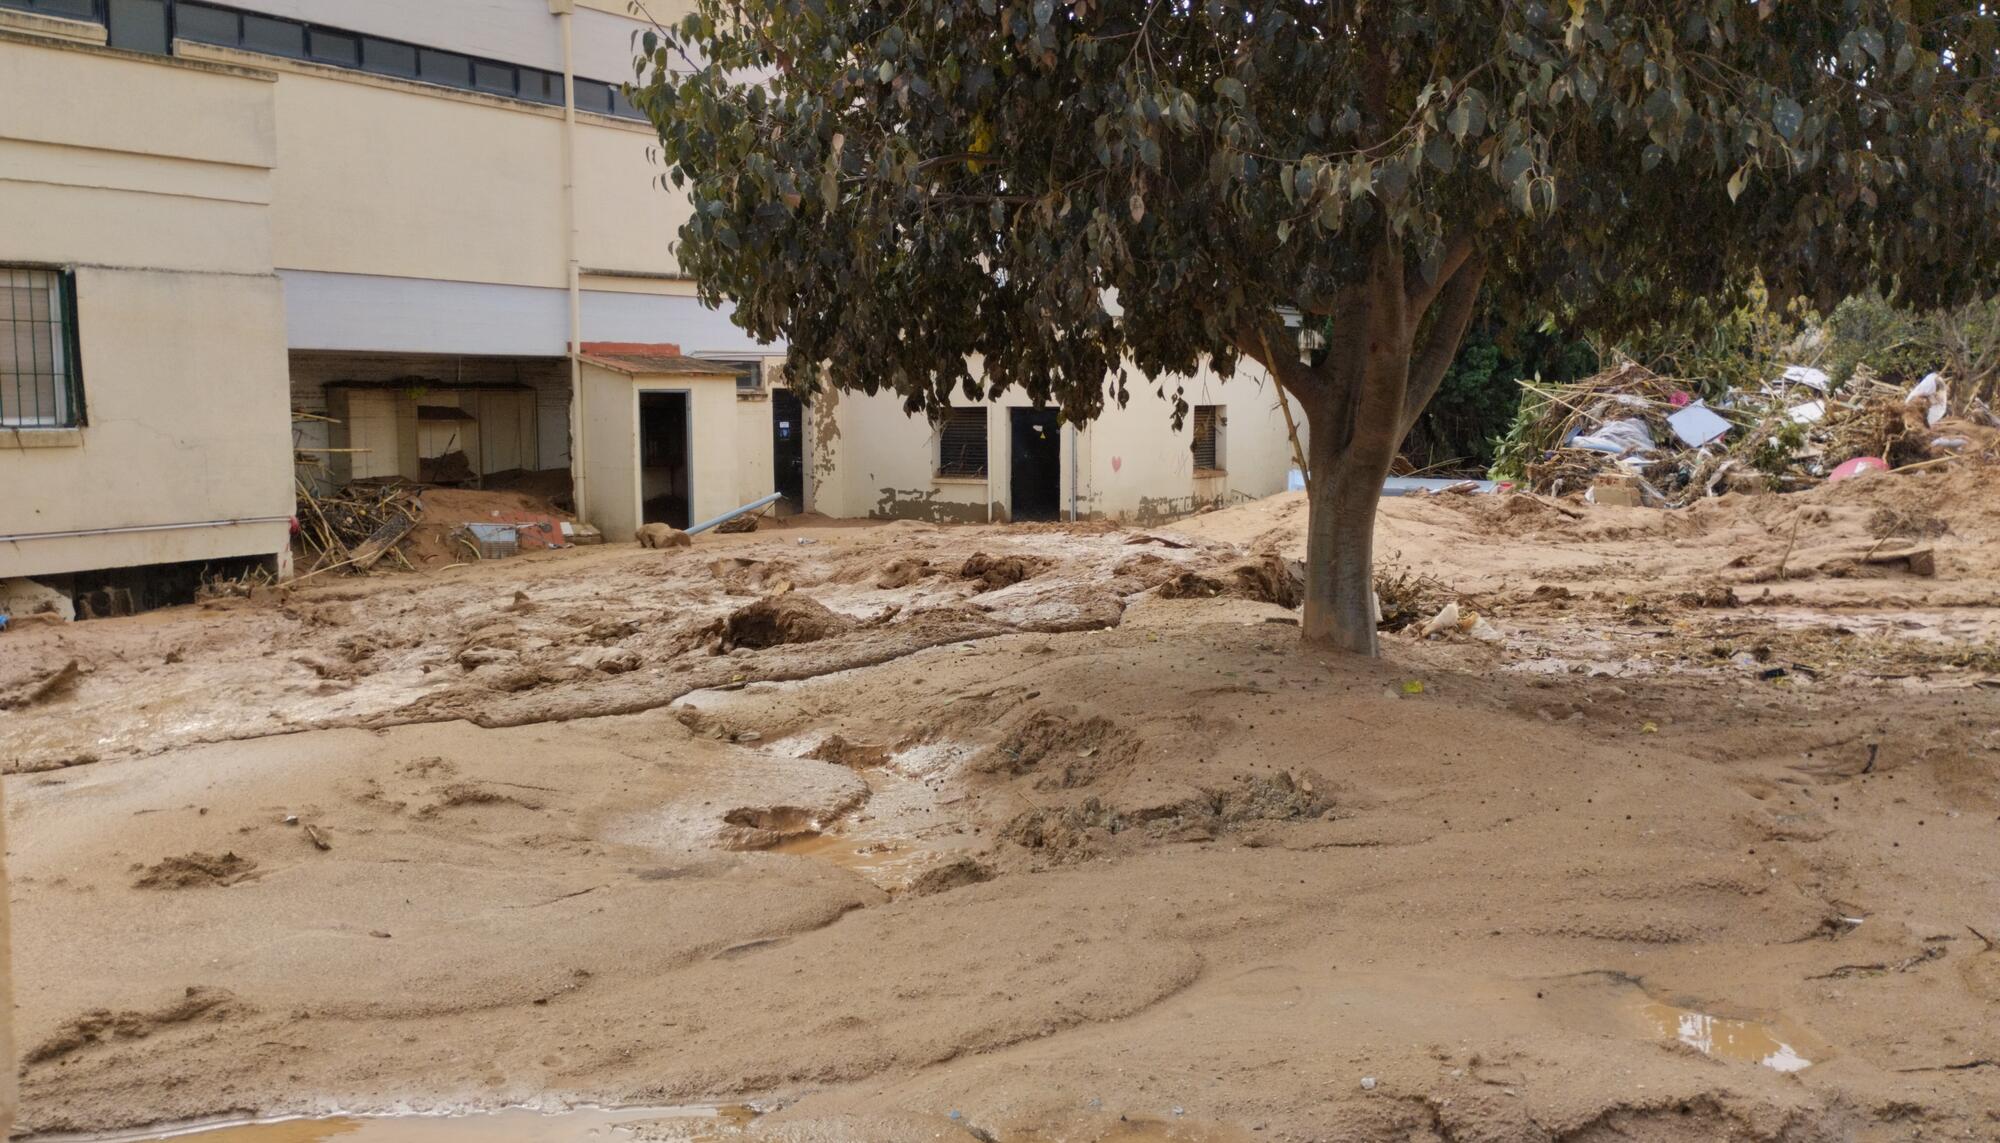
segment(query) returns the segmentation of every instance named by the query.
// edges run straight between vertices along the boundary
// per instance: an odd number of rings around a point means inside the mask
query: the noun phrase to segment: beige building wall
[[[1207,507],[1283,491],[1292,461],[1291,447],[1274,386],[1260,370],[1245,368],[1227,382],[1206,370],[1181,380],[1189,406],[1214,405],[1223,408],[1222,473],[1198,476],[1193,466],[1191,425],[1171,428],[1172,380],[1164,397],[1155,394],[1153,385],[1135,376],[1126,408],[1109,407],[1097,421],[1078,430],[1066,425],[1061,430],[1060,478],[1062,514],[1068,515],[1073,470],[1077,478],[1077,503],[1081,516],[1147,524],[1174,519]],[[937,476],[937,431],[923,418],[904,415],[899,397],[840,394],[812,417],[817,435],[809,440],[808,463],[821,475],[808,506],[827,515],[925,519],[940,522],[983,522],[1011,516],[1011,409],[1033,404],[1021,394],[1009,394],[987,405],[988,478],[984,479]],[[819,426],[830,415],[833,432]]]
[[[754,480],[756,449],[745,449],[745,402],[738,402],[735,375],[718,372],[715,376],[632,375],[587,362],[582,367],[583,420],[588,447],[585,459],[592,520],[610,541],[631,540],[642,520],[640,507],[647,496],[664,490],[644,488],[640,465],[639,396],[646,392],[678,393],[687,395],[690,424],[690,525],[712,518],[751,499],[742,495],[746,480]],[[769,471],[768,435],[761,453]]]
[[[139,56],[0,31],[0,221],[0,262],[61,267],[74,273],[85,423],[77,428],[0,430],[0,536],[34,536],[0,544],[0,577],[254,555],[277,556],[285,550],[292,507],[282,288],[272,269],[269,208],[275,141],[271,78],[253,71]]]

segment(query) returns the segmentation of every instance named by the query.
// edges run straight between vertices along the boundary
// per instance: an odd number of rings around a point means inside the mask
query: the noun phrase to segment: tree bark
[[[1303,635],[1307,641],[1369,656],[1377,653],[1372,553],[1374,524],[1381,491],[1402,436],[1402,416],[1410,379],[1411,349],[1399,247],[1389,242],[1378,256],[1377,266],[1358,312],[1350,315],[1347,330],[1337,332],[1327,364],[1332,400],[1307,405],[1311,459],[1307,481],[1309,514]]]
[[[1303,631],[1306,641],[1357,654],[1374,655],[1378,650],[1373,582],[1373,536],[1378,502],[1389,465],[1389,459],[1321,443],[1327,436],[1314,425],[1311,430],[1311,469],[1307,481],[1309,508]]]

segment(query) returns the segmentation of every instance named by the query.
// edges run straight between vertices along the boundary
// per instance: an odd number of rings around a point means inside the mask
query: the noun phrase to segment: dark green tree
[[[1571,327],[1616,332],[1669,317],[1690,298],[1725,300],[1745,281],[1832,301],[1868,286],[1919,306],[1971,298],[2000,275],[2000,139],[1994,6],[1983,0],[1421,0],[696,0],[692,15],[644,35],[634,98],[658,127],[670,183],[693,197],[679,255],[709,304],[729,303],[743,329],[788,344],[791,385],[898,393],[913,412],[1017,387],[1083,421],[1127,396],[1131,375],[1170,379],[1208,361],[1226,376],[1245,358],[1259,362],[1303,406],[1309,426],[1310,502],[1305,637],[1356,651],[1373,651],[1371,552],[1376,500],[1397,444],[1437,388],[1486,288],[1504,320],[1557,311]],[[1332,319],[1329,353],[1302,356],[1295,315]]]

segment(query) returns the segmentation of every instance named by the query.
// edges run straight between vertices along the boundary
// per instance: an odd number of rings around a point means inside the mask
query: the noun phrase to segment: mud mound
[[[732,613],[720,622],[716,650],[722,653],[740,647],[758,649],[790,644],[810,643],[842,635],[855,628],[854,622],[830,610],[813,598],[791,592],[758,600]]]
[[[1229,824],[1258,820],[1297,820],[1319,817],[1332,808],[1332,802],[1322,793],[1325,783],[1306,771],[1295,776],[1289,771],[1267,776],[1259,775],[1242,778],[1238,785],[1217,790],[1204,790],[1210,811],[1220,823]]]
[[[942,574],[942,570],[932,566],[926,558],[906,557],[891,561],[874,580],[875,587],[882,589],[895,589],[909,586],[931,576]]]
[[[1183,572],[1164,581],[1158,588],[1158,596],[1166,599],[1211,598],[1228,595],[1295,608],[1301,605],[1303,597],[1303,577],[1292,561],[1272,553],[1267,553],[1214,575],[1193,571]]]
[[[817,836],[832,823],[859,808],[867,799],[863,790],[843,798],[831,805],[815,808],[786,804],[738,807],[724,814],[720,842],[727,848],[743,850],[767,849],[790,840]]]
[[[135,888],[164,890],[228,886],[245,879],[257,869],[256,861],[229,852],[219,855],[196,851],[177,857],[169,857],[153,865],[140,867],[141,875],[132,883]]]
[[[834,733],[808,753],[807,757],[848,767],[852,769],[871,769],[886,766],[891,754],[886,745],[856,742]]]
[[[1110,835],[1117,827],[1117,816],[1093,796],[1076,805],[1055,809],[1037,809],[1024,812],[1007,823],[1000,832],[1002,838],[1028,849],[1042,851],[1059,861],[1078,860],[1094,854],[1097,841]]]
[[[114,1039],[129,1040],[142,1039],[163,1028],[204,1020],[218,1022],[249,1014],[252,1010],[225,989],[195,986],[188,988],[181,1001],[150,1012],[131,1010],[116,1012],[106,1009],[93,1010],[64,1023],[54,1034],[26,1053],[25,1062],[31,1065],[61,1058],[90,1045]]]
[[[1040,557],[1014,555],[995,557],[982,553],[974,553],[960,568],[959,575],[961,579],[973,582],[975,594],[990,591],[1016,584],[1032,577],[1047,569],[1051,561]]]
[[[63,667],[34,676],[0,693],[0,711],[33,706],[56,701],[74,693],[81,678],[81,669],[77,660],[71,659]]]
[[[443,787],[435,792],[436,800],[418,810],[415,816],[421,819],[435,819],[448,809],[470,807],[509,805],[531,810],[542,809],[539,803],[470,783],[455,783]]]
[[[973,769],[982,773],[1016,775],[1028,773],[1050,764],[1050,784],[1068,787],[1087,785],[1102,773],[1128,765],[1141,753],[1141,741],[1115,722],[1098,716],[1075,719],[1047,711],[1036,711],[1014,728],[1007,737],[974,760]]]
[[[810,575],[790,560],[764,560],[745,557],[726,557],[710,561],[707,567],[711,574],[731,595],[755,591],[783,592],[795,587],[818,582],[818,577]]]
[[[914,879],[903,892],[904,896],[918,897],[936,894],[991,880],[995,875],[993,870],[970,857],[963,857],[929,869]]]

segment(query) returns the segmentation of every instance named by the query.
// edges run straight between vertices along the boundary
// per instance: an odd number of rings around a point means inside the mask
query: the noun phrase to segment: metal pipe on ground
[[[685,530],[689,536],[717,526],[730,520],[769,505],[781,498],[782,493],[774,492],[768,495],[711,519],[692,526]]]

